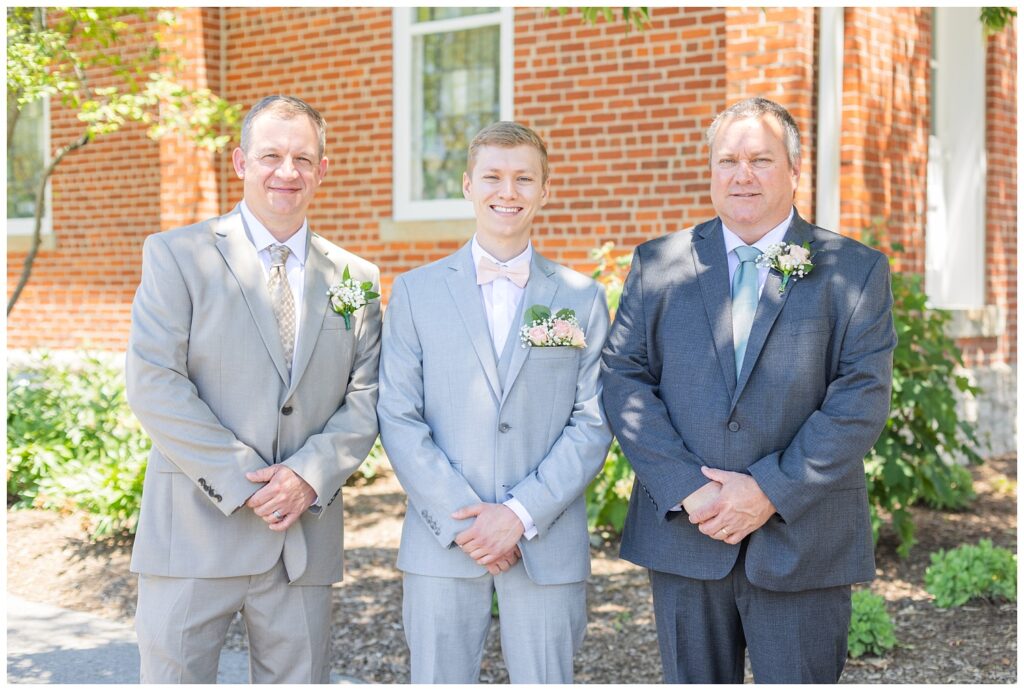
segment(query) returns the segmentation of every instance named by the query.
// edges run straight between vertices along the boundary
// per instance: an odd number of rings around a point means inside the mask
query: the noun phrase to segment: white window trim
[[[394,8],[393,13],[393,213],[394,221],[423,221],[469,219],[473,218],[472,204],[465,199],[417,201],[411,199],[412,164],[410,157],[412,146],[411,96],[412,92],[412,42],[414,36],[430,33],[462,30],[498,24],[500,28],[500,66],[499,70],[500,120],[511,120],[513,115],[513,30],[514,8],[509,6],[492,13],[420,23],[412,22],[414,8]]]
[[[42,101],[43,141],[44,154],[43,159],[44,165],[48,165],[52,159],[51,142],[50,107],[49,97],[43,96]],[[34,229],[34,218],[7,218],[7,238],[30,238]],[[46,186],[44,200],[44,212],[41,225],[41,236],[52,235],[52,177]]]

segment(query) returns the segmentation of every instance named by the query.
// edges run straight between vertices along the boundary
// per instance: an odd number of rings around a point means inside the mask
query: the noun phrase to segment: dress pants
[[[474,578],[455,578],[424,576],[406,572],[403,576],[403,622],[410,653],[411,683],[477,683],[491,616],[492,592],[497,591],[502,654],[512,683],[573,683],[573,656],[582,644],[586,623],[586,597],[585,582],[554,585],[537,585],[528,576],[521,560],[508,571],[495,576],[487,574]]]
[[[328,683],[331,606],[331,586],[289,586],[283,561],[279,561],[270,571],[259,575],[222,578],[181,578],[139,574],[136,624],[141,662],[140,683],[215,683],[220,655],[230,623],[236,612],[241,612],[246,626],[249,643],[251,683]]]
[[[744,676],[744,650],[748,648],[755,683],[837,683],[847,658],[847,641],[851,612],[851,589],[849,585],[795,592],[767,591],[750,583],[744,571],[746,544],[744,540],[737,562],[730,573],[721,580],[698,580],[658,571],[650,570],[656,623],[665,681],[669,683],[742,683]]]

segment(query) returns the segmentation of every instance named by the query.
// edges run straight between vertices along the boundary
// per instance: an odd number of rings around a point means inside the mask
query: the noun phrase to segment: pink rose
[[[794,260],[796,264],[804,264],[808,262],[810,255],[809,250],[801,246],[795,246],[790,246],[789,252],[789,256]]]
[[[572,327],[571,332],[571,346],[582,348],[586,346],[584,334],[582,330],[578,327]]]
[[[565,320],[557,319],[553,321],[553,326],[552,330],[554,339],[557,341],[567,340],[571,337],[573,326]]]
[[[531,327],[528,331],[528,337],[532,345],[537,346],[542,346],[547,343],[548,337],[546,328],[542,325],[540,325]]]

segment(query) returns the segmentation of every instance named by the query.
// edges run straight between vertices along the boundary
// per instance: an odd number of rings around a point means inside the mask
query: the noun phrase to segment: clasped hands
[[[290,468],[279,463],[245,474],[248,480],[255,483],[267,483],[250,497],[244,504],[267,523],[270,530],[277,532],[285,531],[300,518],[301,514],[312,505],[317,496],[315,490]]]
[[[684,499],[682,505],[687,512],[691,523],[699,526],[700,532],[712,538],[734,545],[759,528],[775,513],[776,508],[760,488],[753,477],[746,474],[704,467],[701,471],[710,481]]]
[[[517,544],[524,531],[523,524],[517,515],[509,508],[503,504],[479,503],[460,508],[451,514],[452,519],[461,520],[476,517],[472,525],[457,535],[455,541],[464,552],[478,563],[486,568],[491,575],[496,575],[511,568],[522,555]]]

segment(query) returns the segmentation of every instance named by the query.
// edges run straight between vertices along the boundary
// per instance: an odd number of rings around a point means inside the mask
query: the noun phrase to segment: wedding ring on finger
[[[279,521],[283,520],[284,516],[278,511],[280,510],[273,510],[272,515]]]
[[[727,528],[723,528],[719,531],[727,537],[731,534],[731,531]]]

